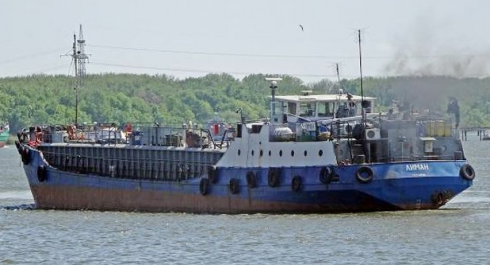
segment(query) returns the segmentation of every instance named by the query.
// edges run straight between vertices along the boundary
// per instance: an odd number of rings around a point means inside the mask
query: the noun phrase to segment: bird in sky
[[[300,27],[303,32],[304,30],[304,29],[302,25],[300,23],[299,27]]]

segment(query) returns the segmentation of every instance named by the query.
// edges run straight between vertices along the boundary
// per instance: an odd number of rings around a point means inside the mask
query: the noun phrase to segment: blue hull
[[[426,161],[353,165],[343,166],[329,166],[335,177],[325,182],[321,177],[325,167],[286,167],[278,169],[272,186],[269,168],[217,168],[213,182],[208,180],[211,176],[207,174],[186,180],[178,181],[120,178],[116,176],[102,176],[64,171],[48,166],[37,149],[29,149],[28,160],[24,167],[37,207],[42,209],[142,211],[149,212],[232,213],[323,213],[373,211],[423,209],[436,209],[472,185],[472,180],[461,175],[461,168],[468,163],[464,160],[452,161]],[[359,173],[359,167],[370,167],[372,175],[367,179]],[[253,173],[254,185],[250,185],[247,175]],[[203,189],[202,179],[206,179],[207,183]]]

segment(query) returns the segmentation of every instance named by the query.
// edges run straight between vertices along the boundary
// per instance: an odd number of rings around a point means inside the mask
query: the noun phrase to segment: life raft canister
[[[204,196],[208,194],[209,183],[209,179],[205,178],[202,178],[200,182],[199,188],[200,192],[200,194]]]
[[[298,175],[292,178],[291,185],[292,190],[296,192],[300,191],[302,187],[302,177]]]
[[[464,164],[460,169],[460,176],[467,180],[472,180],[474,179],[476,175],[475,171],[471,165],[469,164]]]
[[[362,183],[368,183],[372,180],[374,176],[374,172],[372,168],[368,166],[360,166],[356,171],[355,175],[358,181]]]

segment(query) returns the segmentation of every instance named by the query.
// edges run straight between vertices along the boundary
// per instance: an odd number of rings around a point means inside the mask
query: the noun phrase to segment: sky
[[[71,58],[73,35],[78,35],[81,24],[86,43],[85,51],[90,58],[85,70],[89,74],[110,73],[165,74],[180,79],[203,76],[210,73],[227,73],[239,78],[252,74],[285,74],[294,76],[308,83],[324,79],[337,80],[336,65],[341,79],[354,79],[360,76],[360,58],[362,58],[362,75],[377,77],[404,75],[447,75],[459,78],[489,76],[490,42],[490,2],[482,0],[455,1],[451,0],[416,0],[404,1],[382,0],[359,1],[299,0],[173,0],[141,0],[137,1],[115,0],[87,0],[83,1],[61,0],[0,0],[0,77],[25,76],[35,74],[74,74]],[[361,38],[359,46],[359,29]]]

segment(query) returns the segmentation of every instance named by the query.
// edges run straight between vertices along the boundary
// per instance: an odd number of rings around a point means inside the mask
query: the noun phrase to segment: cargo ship
[[[120,126],[113,124],[98,124],[87,126],[33,126],[20,134],[16,143],[37,209],[162,212],[213,213],[239,214],[244,213],[325,213],[437,209],[472,185],[476,172],[466,159],[457,129],[446,115],[422,114],[407,110],[387,113],[375,112],[375,98],[341,93],[316,95],[308,93],[286,96],[276,95],[279,78],[270,80],[270,116],[263,120],[239,122],[232,126],[220,125],[199,126],[195,124],[186,124],[176,127],[151,124],[127,124]]]
[[[77,104],[75,108],[75,123],[67,125],[42,125],[32,126],[19,132],[16,144],[37,209],[162,212],[212,213],[238,214],[243,213],[327,213],[430,209],[437,209],[472,185],[476,173],[467,160],[458,134],[459,111],[455,111],[456,124],[446,115],[435,115],[431,113],[415,113],[409,109],[393,109],[386,113],[376,112],[375,98],[363,96],[361,81],[361,95],[352,95],[341,90],[332,94],[313,95],[309,90],[300,95],[276,95],[281,78],[267,78],[271,92],[269,116],[260,120],[246,121],[239,108],[241,120],[232,126],[215,118],[205,126],[188,123],[179,126],[129,123],[120,125],[114,123],[81,125],[77,122]],[[83,33],[80,25],[80,40],[74,38],[73,57],[79,79],[85,75],[84,63],[89,57],[84,53]],[[78,82],[75,88],[76,104],[78,100]]]
[[[3,148],[6,144],[8,140],[9,136],[9,124],[7,123],[3,124],[0,124],[0,148]]]

